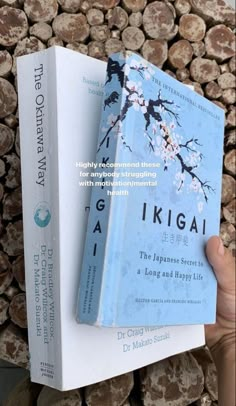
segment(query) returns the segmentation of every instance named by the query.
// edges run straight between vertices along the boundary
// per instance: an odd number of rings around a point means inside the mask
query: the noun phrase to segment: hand
[[[222,346],[235,345],[235,297],[236,293],[235,284],[235,264],[234,259],[229,250],[224,247],[220,237],[213,236],[209,240],[206,247],[206,254],[209,262],[212,266],[218,282],[217,297],[217,313],[216,324],[205,326],[206,338],[207,344],[211,350],[216,346]]]

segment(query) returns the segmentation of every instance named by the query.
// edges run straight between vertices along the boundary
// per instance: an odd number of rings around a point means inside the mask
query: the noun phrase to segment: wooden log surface
[[[110,54],[122,50],[131,50],[142,55],[149,61],[182,83],[193,85],[195,91],[213,102],[225,111],[225,137],[222,184],[220,234],[224,244],[236,255],[235,238],[236,233],[235,229],[236,129],[236,97],[235,86],[236,82],[235,35],[235,11],[221,0],[31,0],[0,0],[0,326],[0,357],[28,369],[27,321],[26,317],[24,261],[21,194],[19,117],[18,113],[16,57],[42,50],[55,45],[63,46],[89,56],[106,61]],[[124,382],[118,378],[72,394],[75,404],[86,403],[97,406],[112,399],[113,405],[127,406],[135,404],[130,393],[133,386],[133,373]],[[196,406],[207,404],[215,405],[217,401],[215,375],[210,362],[197,365],[191,356],[186,358],[178,356],[174,362],[177,366],[185,361],[193,372],[191,383],[198,376],[199,380],[193,396],[184,401],[184,391],[177,378],[174,394],[181,392],[180,402],[187,405],[188,400],[196,399]],[[146,406],[156,402],[158,384],[154,375],[157,370],[164,371],[167,366],[166,362],[161,362],[153,369],[137,372],[140,393]],[[54,402],[65,402],[66,398],[57,398],[57,393],[50,393]],[[44,402],[48,392],[45,388],[37,402]],[[168,363],[171,373],[175,375],[175,366]]]

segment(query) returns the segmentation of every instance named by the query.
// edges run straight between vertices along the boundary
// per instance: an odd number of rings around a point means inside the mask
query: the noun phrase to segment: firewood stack
[[[16,81],[16,57],[38,51],[56,44],[105,61],[110,53],[126,49],[140,53],[148,60],[185,84],[192,84],[196,91],[224,109],[226,116],[224,162],[222,187],[221,236],[226,246],[236,255],[235,240],[235,185],[236,165],[235,161],[236,125],[235,88],[236,84],[235,39],[235,11],[221,0],[165,0],[161,1],[132,0],[0,0],[0,208],[0,358],[24,368],[29,368],[23,248],[19,136]],[[206,348],[175,356],[137,371],[79,390],[62,393],[49,388],[32,385],[28,379],[18,385],[7,404],[12,405],[30,405],[37,399],[37,405],[80,405],[84,400],[88,406],[122,406],[135,405],[154,406],[217,405],[216,371],[209,352]]]

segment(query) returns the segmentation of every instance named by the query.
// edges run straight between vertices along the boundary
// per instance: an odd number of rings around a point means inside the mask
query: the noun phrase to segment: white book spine
[[[20,120],[20,137],[22,176],[24,237],[28,327],[31,373],[32,381],[39,382],[46,385],[60,387],[62,378],[61,351],[60,304],[59,294],[60,288],[59,272],[60,268],[59,257],[59,247],[60,243],[59,226],[58,169],[57,110],[56,57],[55,47],[46,51],[19,58],[17,62],[18,76],[18,85]]]

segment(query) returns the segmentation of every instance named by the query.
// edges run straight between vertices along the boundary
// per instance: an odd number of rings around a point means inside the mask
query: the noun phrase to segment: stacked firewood
[[[18,125],[16,57],[44,49],[56,44],[105,61],[110,53],[126,49],[139,53],[169,74],[185,84],[192,84],[197,92],[225,110],[225,144],[222,189],[221,236],[225,245],[236,255],[235,240],[235,213],[236,137],[235,76],[236,72],[235,51],[235,12],[221,0],[85,0],[0,0],[0,357],[21,367],[28,368],[29,364],[25,288],[22,223],[19,129]],[[46,387],[34,386],[27,379],[16,388],[8,405],[15,404],[30,405],[37,399],[37,405],[81,405],[83,400],[90,406],[117,406],[139,405],[152,406],[216,405],[217,398],[215,366],[207,349],[203,348],[198,351],[178,355],[131,373],[79,390],[62,393]]]

